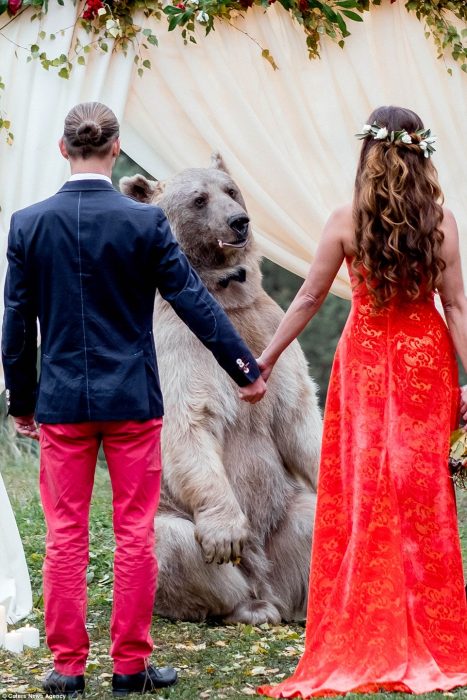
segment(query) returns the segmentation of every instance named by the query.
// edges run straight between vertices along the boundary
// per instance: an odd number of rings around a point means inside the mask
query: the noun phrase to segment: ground
[[[293,670],[303,649],[304,627],[298,624],[273,627],[266,625],[260,627],[181,623],[155,618],[152,631],[155,647],[153,658],[158,665],[173,664],[180,672],[180,683],[172,689],[160,692],[156,697],[180,700],[247,698],[255,695],[255,685],[278,681]],[[44,522],[37,489],[38,475],[37,445],[23,441],[11,442],[5,427],[0,442],[0,461],[2,475],[13,506],[23,541],[31,576],[35,609],[28,620],[41,630],[41,647],[18,656],[0,650],[0,696],[14,697],[39,691],[41,675],[51,667],[51,656],[43,642],[43,610],[41,594],[41,570],[44,548]],[[111,664],[109,653],[108,627],[111,603],[113,538],[111,529],[110,488],[105,464],[97,468],[91,516],[91,561],[89,569],[89,628],[92,644],[87,670],[87,698],[110,698]],[[458,494],[460,530],[465,558],[467,563],[467,491]],[[433,693],[417,696],[424,699],[467,698],[467,689],[444,693]],[[347,698],[379,700],[402,699],[404,694],[382,693],[378,695],[348,694]]]

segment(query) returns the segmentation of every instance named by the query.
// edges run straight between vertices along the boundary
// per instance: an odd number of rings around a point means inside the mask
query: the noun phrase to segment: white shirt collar
[[[102,174],[96,173],[77,173],[70,176],[68,181],[87,180],[94,180],[101,179],[106,181],[112,185],[111,179],[107,176]]]

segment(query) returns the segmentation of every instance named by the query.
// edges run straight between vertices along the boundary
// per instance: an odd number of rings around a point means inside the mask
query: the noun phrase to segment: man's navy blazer
[[[253,356],[222,309],[206,289],[180,249],[160,208],[136,202],[118,192],[105,179],[70,180],[51,198],[15,213],[12,218],[8,246],[8,269],[5,290],[2,352],[9,413],[15,416],[28,415],[36,411],[36,419],[45,424],[105,420],[147,420],[164,414],[152,328],[155,296],[157,289],[237,384],[244,387],[260,375]],[[41,335],[41,367],[39,385],[37,381],[37,318]]]

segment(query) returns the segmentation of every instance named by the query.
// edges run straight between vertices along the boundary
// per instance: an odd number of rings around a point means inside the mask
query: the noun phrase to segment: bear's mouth
[[[244,240],[240,240],[234,243],[223,241],[222,239],[218,239],[218,244],[220,248],[228,247],[233,248],[239,249],[244,248],[247,244],[249,240],[249,236],[247,236]]]

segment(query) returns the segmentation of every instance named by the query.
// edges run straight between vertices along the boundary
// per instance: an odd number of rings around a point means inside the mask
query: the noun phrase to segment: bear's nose
[[[230,227],[239,237],[244,238],[248,235],[249,217],[245,215],[236,215],[229,218],[227,223]]]

